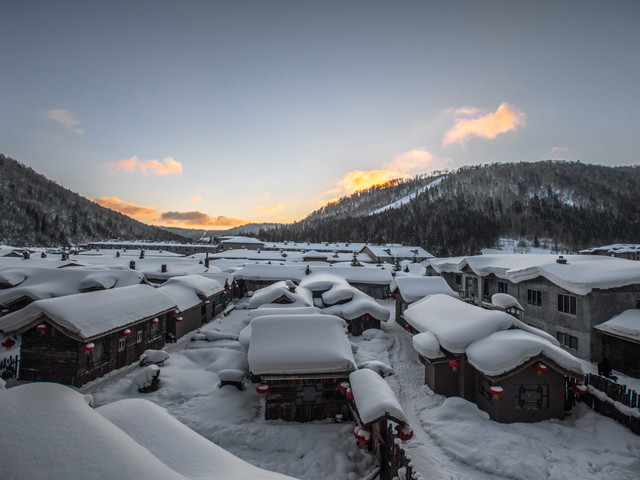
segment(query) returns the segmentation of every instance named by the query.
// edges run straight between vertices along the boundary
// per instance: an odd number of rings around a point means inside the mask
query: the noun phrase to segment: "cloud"
[[[80,128],[75,127],[81,123],[73,117],[73,114],[66,109],[54,109],[45,111],[45,118],[53,121],[57,123],[67,130],[80,135],[84,134],[84,130]]]
[[[281,211],[285,209],[284,205],[278,204],[265,204],[263,205],[259,205],[255,207],[255,211],[262,213],[273,213],[279,211]]]
[[[102,206],[119,212],[126,215],[133,217],[142,222],[158,225],[165,225],[187,227],[200,227],[204,228],[211,227],[232,227],[242,225],[249,222],[235,218],[230,218],[223,216],[212,217],[200,211],[180,212],[164,212],[149,206],[141,206],[134,204],[125,202],[117,197],[102,197],[93,200],[97,203]]]
[[[223,216],[211,217],[204,212],[196,211],[191,211],[189,212],[165,212],[161,214],[161,220],[171,225],[176,222],[187,225],[192,226],[221,227],[232,227],[242,225],[249,222],[235,218],[230,218]]]
[[[443,145],[445,146],[457,143],[464,147],[466,141],[474,137],[492,139],[498,135],[516,129],[525,124],[525,115],[521,110],[514,106],[506,103],[502,103],[495,113],[486,113],[483,115],[481,111],[477,109],[466,107],[459,109],[453,111],[454,116],[463,118],[457,118],[453,127],[447,131],[443,140]]]
[[[336,188],[324,193],[333,195],[348,194],[371,187],[371,186],[383,184],[393,179],[410,177],[414,174],[424,172],[430,168],[434,167],[436,163],[448,162],[451,160],[445,159],[437,159],[429,152],[423,148],[416,148],[402,153],[395,156],[392,161],[385,164],[380,169],[368,170],[356,170],[348,172],[346,175],[336,182]]]
[[[132,173],[138,170],[145,176],[152,175],[159,175],[182,174],[182,164],[171,157],[167,157],[161,161],[154,159],[150,160],[144,159],[140,159],[135,155],[130,158],[121,160],[117,162],[112,161],[107,163],[108,165],[112,167],[112,174],[121,171]]]
[[[556,147],[558,146],[551,148],[551,152],[554,154],[565,154],[569,152],[569,149],[565,147]]]
[[[203,200],[203,198],[199,195],[193,195],[193,196],[189,198],[189,200],[195,202],[199,202]]]

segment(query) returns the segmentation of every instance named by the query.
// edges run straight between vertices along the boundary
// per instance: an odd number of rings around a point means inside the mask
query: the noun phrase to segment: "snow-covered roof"
[[[394,420],[406,424],[407,422],[406,417],[402,408],[394,393],[388,383],[378,374],[372,370],[366,368],[352,372],[349,376],[349,380],[354,399],[360,418],[364,424],[370,424],[384,417],[390,417]]]
[[[224,283],[222,283],[218,280],[210,277],[206,277],[202,275],[186,275],[188,276],[173,277],[163,284],[163,286],[176,285],[182,286],[193,290],[199,296],[208,298],[224,290]]]
[[[629,339],[640,343],[640,309],[628,309],[613,317],[609,320],[593,327],[600,332]]]
[[[388,270],[380,267],[368,266],[360,267],[342,266],[314,265],[310,267],[310,274],[319,273],[325,273],[342,278],[351,283],[373,284],[380,285],[389,285],[392,280],[392,276]],[[301,281],[307,276],[306,272],[307,264],[295,265],[279,265],[257,264],[250,264],[238,270],[235,274],[235,278],[249,280],[284,280],[288,279],[297,281]]]
[[[474,367],[485,375],[495,377],[508,372],[532,359],[542,355],[566,370],[580,376],[584,375],[581,363],[578,359],[558,346],[553,344],[543,337],[518,329],[513,329],[495,332],[486,337],[472,342],[465,351],[469,361]]]
[[[221,237],[221,244],[231,243],[235,243],[254,244],[262,245],[265,243],[260,240],[256,238],[251,237],[237,236],[231,236],[227,237]]]
[[[469,344],[477,340],[482,339],[495,332],[512,328],[519,328],[537,335],[557,346],[557,341],[549,335],[525,324],[511,315],[499,310],[487,310],[464,302],[443,294],[436,294],[428,297],[406,309],[404,313],[405,319],[419,332],[431,332],[437,339],[441,347],[452,353],[464,353]]]
[[[445,294],[457,298],[459,297],[448,285],[444,278],[437,276],[399,276],[394,279],[390,286],[391,291],[399,290],[404,300],[410,304],[429,295],[436,294]]]
[[[390,313],[388,309],[377,302],[372,298],[354,287],[349,287],[354,289],[351,299],[345,303],[341,303],[330,306],[323,309],[325,313],[339,316],[347,320],[352,320],[363,316],[367,314],[379,321],[386,321],[390,318]]]
[[[444,354],[440,348],[440,344],[436,336],[431,331],[425,331],[412,336],[412,343],[415,350],[421,355],[426,358],[433,359],[439,358],[444,356]]]
[[[356,368],[350,343],[346,334],[343,319],[330,315],[317,314],[297,316],[283,315],[257,317],[251,323],[251,336],[248,357],[250,369],[254,375],[274,375],[340,373],[351,372]]]
[[[303,288],[298,287],[289,280],[278,282],[258,290],[254,294],[249,300],[248,304],[250,308],[256,308],[263,305],[272,303],[284,296],[291,301],[291,303],[301,307],[314,305],[311,292]]]
[[[491,302],[494,306],[505,309],[510,308],[516,308],[520,310],[525,311],[521,305],[516,298],[508,294],[504,293],[497,293],[492,295]]]
[[[484,255],[463,257],[456,265],[454,259],[430,259],[426,261],[438,272],[461,272],[465,267],[469,267],[476,275],[483,276],[493,274],[497,277],[516,283],[542,277],[570,292],[580,295],[586,295],[594,289],[610,289],[635,284],[640,284],[640,262],[633,262],[624,259],[600,256],[584,255],[564,255],[565,264],[556,262],[558,256],[545,254],[515,254],[511,255]]]
[[[628,253],[633,253],[640,252],[640,244],[612,244],[609,245],[580,250],[579,254],[590,254],[598,252],[603,252],[611,254]]]
[[[3,433],[0,437],[2,478],[38,480],[69,478],[135,478],[141,480],[219,480],[223,479],[256,480],[291,480],[291,477],[263,470],[240,459],[207,440],[175,419],[164,409],[144,399],[123,400],[95,409],[89,405],[89,398],[68,387],[53,383],[32,383],[8,389],[0,388],[0,422],[3,426]],[[24,428],[35,424],[38,428]]]
[[[384,257],[399,258],[427,258],[434,256],[421,247],[417,246],[389,245],[368,245],[365,247],[374,254],[378,258]]]
[[[272,305],[263,305],[256,309],[249,311],[248,318],[251,320],[258,317],[269,315],[298,315],[317,314],[321,314],[322,312],[319,308],[310,306],[306,307],[290,307],[271,304]]]
[[[0,284],[13,285],[13,287],[0,290],[0,305],[8,305],[25,297],[35,300],[57,297],[80,293],[86,291],[135,285],[141,283],[144,279],[143,275],[139,272],[127,269],[102,267],[98,266],[57,268],[35,267],[25,265],[18,268],[7,268],[0,270]]]
[[[82,341],[101,336],[110,331],[119,329],[175,308],[176,304],[164,293],[147,285],[135,285],[116,289],[98,291],[40,300],[36,301],[17,311],[0,318],[0,331],[7,333],[19,333],[30,328],[46,316],[50,321],[73,337]]]
[[[420,263],[426,267],[431,266],[437,273],[447,273],[460,272],[459,267],[460,262],[466,257],[461,256],[457,257],[448,257],[430,258]]]

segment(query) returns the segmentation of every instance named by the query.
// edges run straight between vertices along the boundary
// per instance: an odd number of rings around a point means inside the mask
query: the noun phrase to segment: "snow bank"
[[[510,308],[517,308],[520,310],[524,311],[524,309],[521,305],[517,300],[517,299],[510,295],[505,293],[497,293],[492,295],[491,302],[494,306],[505,309]]]
[[[423,276],[419,277],[415,276],[397,276],[390,285],[390,290],[394,291],[398,290],[406,302],[412,303],[429,295],[438,294],[442,294],[457,298],[459,297],[448,285],[444,278],[437,276]]]
[[[154,350],[150,349],[143,352],[144,353],[140,356],[139,365],[142,366],[153,364],[157,364],[162,363],[169,359],[170,355],[166,351],[162,350]]]
[[[133,384],[140,388],[149,387],[153,381],[160,373],[160,368],[156,365],[150,365],[143,368],[135,374],[132,380]]]
[[[367,369],[353,371],[349,376],[349,380],[354,399],[360,418],[364,424],[369,424],[383,417],[388,416],[395,420],[406,424],[407,422],[404,412],[391,388],[385,380],[374,371]]]
[[[344,320],[331,315],[316,314],[317,315],[287,316],[289,315],[258,317],[251,322],[252,329],[248,357],[250,369],[253,374],[302,374],[348,372],[355,370],[355,363],[348,338],[344,330]]]

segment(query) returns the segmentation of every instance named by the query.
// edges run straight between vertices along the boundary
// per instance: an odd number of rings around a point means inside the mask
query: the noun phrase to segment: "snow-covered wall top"
[[[448,285],[444,278],[436,276],[398,276],[392,282],[390,286],[391,291],[398,290],[406,302],[411,303],[432,294],[444,294],[458,299],[458,296]]]
[[[377,373],[369,369],[363,369],[352,372],[349,376],[349,380],[354,399],[360,418],[364,424],[368,424],[386,416],[390,416],[399,421],[406,424],[407,422],[404,412],[389,384]]]
[[[22,309],[0,318],[0,331],[7,333],[17,332],[25,328],[29,328],[45,316],[79,340],[89,340],[114,330],[120,329],[144,319],[175,308],[176,304],[164,293],[147,285],[137,285],[120,288],[72,295],[35,301]]]
[[[315,315],[292,316],[286,315],[257,317],[251,323],[251,335],[248,357],[251,373],[258,375],[299,374],[314,374],[351,372],[356,368],[351,346],[345,331],[343,319],[330,315],[317,314]]]
[[[624,311],[605,322],[594,327],[595,329],[604,333],[608,333],[613,335],[630,339],[637,342],[640,341],[640,309],[630,309]]]

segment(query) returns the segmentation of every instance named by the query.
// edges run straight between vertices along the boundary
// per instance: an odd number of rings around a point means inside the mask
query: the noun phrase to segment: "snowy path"
[[[395,382],[394,389],[410,424],[414,430],[414,438],[407,443],[407,451],[414,465],[415,469],[427,479],[455,480],[498,479],[502,477],[485,473],[449,457],[439,446],[435,440],[429,435],[420,419],[421,415],[430,408],[437,407],[442,403],[443,397],[433,393],[424,384],[424,367],[419,361],[411,343],[411,336],[399,325],[390,318],[385,331],[394,337],[395,346],[391,350],[390,360],[395,373],[394,377],[389,377],[390,383]]]

